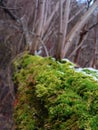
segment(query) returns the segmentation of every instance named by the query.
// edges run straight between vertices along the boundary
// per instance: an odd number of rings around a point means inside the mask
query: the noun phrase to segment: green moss
[[[48,58],[44,58],[37,56],[33,56],[26,54],[24,54],[21,58],[17,58],[14,62],[14,66],[15,70],[14,74],[13,79],[15,83],[18,87],[17,98],[18,102],[19,103],[15,104],[14,111],[14,117],[16,125],[16,129],[19,130],[74,130],[97,130],[98,128],[98,122],[97,124],[98,116],[98,81],[94,80],[93,76],[89,76],[81,72],[77,72],[74,68],[74,64],[70,62],[66,61],[62,61],[60,62],[56,61],[50,57]]]

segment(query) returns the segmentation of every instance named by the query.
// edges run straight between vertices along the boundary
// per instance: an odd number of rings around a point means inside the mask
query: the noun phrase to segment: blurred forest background
[[[11,59],[21,52],[28,50],[33,54],[36,54],[44,56],[52,56],[59,60],[65,57],[69,59],[73,62],[77,64],[82,67],[91,67],[98,68],[98,7],[97,9],[98,4],[98,0],[43,0],[0,0],[0,62],[0,67],[5,66],[7,65],[10,60]]]

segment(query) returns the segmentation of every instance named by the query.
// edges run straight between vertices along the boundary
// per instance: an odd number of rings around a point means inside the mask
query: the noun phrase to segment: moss
[[[18,88],[17,97],[17,102],[14,107],[14,117],[16,125],[16,129],[19,130],[74,130],[97,130],[98,128],[98,122],[97,124],[98,116],[98,81],[94,80],[93,76],[89,76],[81,72],[77,72],[74,68],[74,64],[70,62],[64,60],[60,62],[56,61],[50,57],[48,58],[43,58],[39,56],[32,56],[28,54],[24,54],[21,58],[17,58],[14,62],[14,66],[15,70],[13,78],[14,82],[17,83]]]

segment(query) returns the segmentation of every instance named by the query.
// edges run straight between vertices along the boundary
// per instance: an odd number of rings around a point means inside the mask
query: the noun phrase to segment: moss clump
[[[71,63],[67,61],[63,61],[59,62],[51,58],[44,58],[37,56],[33,56],[26,54],[25,54],[20,58],[16,59],[14,63],[15,72],[13,78],[13,79],[15,83],[18,87],[17,98],[17,103],[15,104],[14,113],[14,117],[16,125],[16,130],[71,130],[97,130],[98,128],[98,82],[94,80],[93,76],[88,76],[80,72],[76,72],[76,71]]]

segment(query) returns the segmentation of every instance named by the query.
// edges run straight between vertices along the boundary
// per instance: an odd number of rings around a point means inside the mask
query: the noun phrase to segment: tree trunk
[[[69,18],[70,8],[70,2],[72,1],[68,0],[66,2],[66,4],[64,12],[64,21],[63,18],[63,1],[60,1],[60,10],[59,8],[60,12],[59,26],[58,42],[58,43],[56,51],[56,59],[61,59],[61,55],[60,55],[62,51],[64,44],[65,39],[68,27]]]
[[[43,28],[42,30],[43,26],[44,17],[45,5],[45,0],[41,0],[40,3],[40,13],[39,18],[40,16],[39,20],[40,19],[39,23],[35,37],[33,42],[32,47],[30,51],[32,54],[35,54],[36,49],[37,50],[40,40],[42,32]]]

